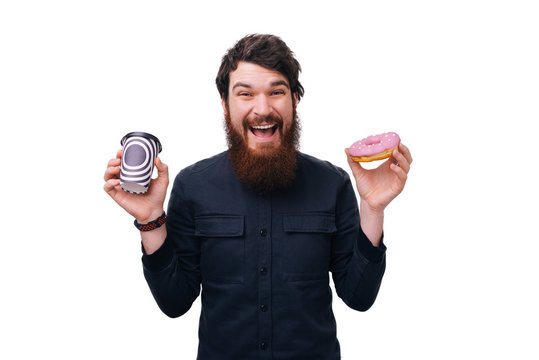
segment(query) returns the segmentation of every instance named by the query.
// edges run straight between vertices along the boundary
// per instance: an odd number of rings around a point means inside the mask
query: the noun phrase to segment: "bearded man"
[[[402,143],[389,159],[374,170],[365,170],[347,155],[360,197],[359,206],[349,177],[343,169],[297,151],[300,127],[295,108],[305,92],[298,79],[301,68],[288,46],[278,37],[271,35],[249,35],[237,42],[224,56],[216,80],[224,111],[228,150],[211,158],[203,160],[181,171],[175,179],[168,206],[166,223],[154,230],[141,232],[143,250],[142,263],[145,277],[159,308],[170,317],[178,317],[187,312],[202,289],[198,359],[240,360],[245,359],[341,359],[328,276],[331,272],[338,296],[352,309],[365,311],[374,303],[385,268],[385,247],[382,240],[384,208],[403,190],[412,159],[409,151]],[[162,216],[168,183],[168,167],[156,157],[158,175],[145,195],[135,195],[122,191],[119,186],[120,151],[115,159],[110,160],[105,175],[105,191],[142,225]]]

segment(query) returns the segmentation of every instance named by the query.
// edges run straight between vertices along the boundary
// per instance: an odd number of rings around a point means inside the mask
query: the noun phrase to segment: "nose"
[[[270,102],[266,95],[260,95],[256,97],[254,106],[253,111],[254,114],[258,116],[266,116],[270,114],[272,110]]]

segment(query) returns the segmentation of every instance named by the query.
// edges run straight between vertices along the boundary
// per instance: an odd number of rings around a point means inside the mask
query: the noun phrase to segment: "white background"
[[[415,158],[405,191],[387,208],[385,226],[388,266],[376,304],[366,313],[353,312],[335,295],[334,306],[343,359],[538,359],[538,306],[538,171],[536,135],[531,128],[539,118],[539,13],[535,1],[412,1],[332,2],[300,1],[245,2],[115,1],[3,1],[0,6],[0,117],[2,125],[2,207],[0,328],[2,332],[1,359],[135,359],[158,358],[195,359],[200,298],[182,318],[169,319],[159,311],[142,276],[140,238],[129,217],[102,190],[106,162],[116,154],[121,136],[130,131],[147,131],[159,137],[163,145],[162,160],[169,165],[172,178],[183,167],[225,149],[222,111],[214,81],[222,54],[247,33],[271,33],[281,36],[296,54],[304,70],[300,78],[307,92],[298,109],[303,125],[301,150],[348,169],[343,149],[362,136],[396,130]]]

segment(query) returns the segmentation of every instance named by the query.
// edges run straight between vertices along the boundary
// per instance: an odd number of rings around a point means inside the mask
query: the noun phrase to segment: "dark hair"
[[[292,94],[296,94],[299,102],[304,93],[304,89],[298,79],[301,68],[293,53],[283,40],[281,40],[278,36],[266,34],[252,34],[246,36],[238,41],[233,47],[229,49],[223,57],[216,79],[217,88],[222,98],[228,103],[228,92],[230,73],[236,69],[240,61],[250,62],[259,65],[268,69],[278,71],[287,78]]]

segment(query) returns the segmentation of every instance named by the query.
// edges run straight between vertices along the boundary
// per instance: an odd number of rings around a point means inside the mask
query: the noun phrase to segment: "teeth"
[[[260,129],[262,130],[271,128],[275,125],[264,125],[262,126],[252,126],[253,129]]]

